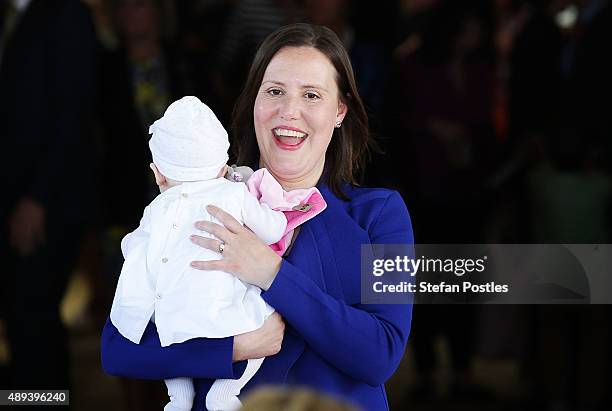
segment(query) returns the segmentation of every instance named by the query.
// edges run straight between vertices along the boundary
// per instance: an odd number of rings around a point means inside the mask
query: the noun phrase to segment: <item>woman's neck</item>
[[[316,186],[323,172],[324,162],[319,166],[317,166],[318,170],[314,170],[304,175],[289,175],[276,172],[270,167],[266,166],[264,162],[260,162],[260,167],[265,167],[276,179],[285,191],[289,191],[297,189],[307,189]]]
[[[285,191],[290,191],[298,189],[305,189],[314,187],[318,183],[320,176],[311,178],[297,179],[293,180],[291,179],[281,178],[274,175],[277,180]]]

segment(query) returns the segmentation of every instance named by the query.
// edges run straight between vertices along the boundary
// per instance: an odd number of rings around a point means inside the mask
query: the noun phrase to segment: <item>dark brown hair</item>
[[[325,167],[321,181],[327,184],[335,195],[343,199],[347,199],[340,188],[344,182],[357,185],[370,155],[370,150],[375,147],[369,132],[368,118],[362,101],[358,93],[352,68],[348,54],[336,34],[326,27],[302,23],[298,23],[281,27],[267,37],[258,49],[250,69],[245,86],[234,108],[232,125],[233,137],[233,151],[238,165],[258,166],[259,152],[255,135],[253,112],[254,103],[266,69],[269,63],[279,50],[285,47],[313,47],[325,55],[331,62],[337,72],[336,81],[341,101],[347,106],[348,110],[341,127],[334,129],[334,134],[326,153]]]

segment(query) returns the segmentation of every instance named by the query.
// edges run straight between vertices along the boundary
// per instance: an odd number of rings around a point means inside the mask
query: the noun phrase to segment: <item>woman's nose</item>
[[[299,100],[295,98],[287,97],[281,104],[280,111],[280,115],[282,119],[287,120],[294,120],[299,119],[300,115],[300,109]]]

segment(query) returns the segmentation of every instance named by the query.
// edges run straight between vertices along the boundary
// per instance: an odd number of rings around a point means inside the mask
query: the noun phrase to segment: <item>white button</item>
[[[183,198],[187,198],[188,197],[188,193],[181,193],[181,195]]]
[[[178,229],[179,227],[177,223],[173,223],[172,226],[173,229]]]
[[[168,260],[169,259],[165,257],[161,259],[162,263],[166,263]]]
[[[155,298],[159,300],[163,299],[162,298],[162,295],[160,294],[156,294]]]

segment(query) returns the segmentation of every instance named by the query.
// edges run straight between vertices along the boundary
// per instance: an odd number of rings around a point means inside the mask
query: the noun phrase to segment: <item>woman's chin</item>
[[[294,161],[275,161],[268,164],[269,171],[273,173],[277,178],[284,179],[292,179],[301,175],[305,174],[305,169],[303,165],[298,164]]]

